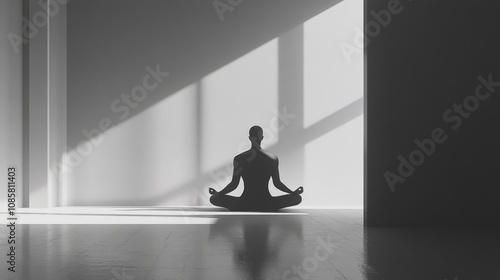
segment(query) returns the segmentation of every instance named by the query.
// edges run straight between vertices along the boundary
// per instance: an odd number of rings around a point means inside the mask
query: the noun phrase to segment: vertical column
[[[202,107],[203,102],[202,97],[203,91],[202,82],[201,80],[196,83],[196,136],[196,143],[195,152],[196,156],[195,163],[196,164],[195,169],[196,183],[194,187],[194,192],[195,198],[194,205],[198,206],[203,205],[204,201],[203,197],[204,191],[204,185],[199,178],[201,178],[202,172],[202,164],[203,158],[202,144],[201,140],[203,135],[202,126],[202,117],[203,113],[202,111]]]
[[[66,104],[67,96],[67,64],[67,29],[66,31],[67,14],[66,5],[61,5],[55,0],[49,0],[49,7],[50,19],[48,39],[49,44],[48,57],[48,76],[49,86],[48,95],[49,149],[48,157],[49,163],[49,196],[50,206],[66,206],[66,189],[65,162],[67,126]]]
[[[29,71],[29,40],[26,40],[22,47],[22,115],[22,126],[23,132],[22,147],[23,153],[22,157],[23,181],[22,207],[29,207]],[[22,18],[28,18],[30,13],[29,6],[29,0],[22,0]],[[28,38],[29,32],[26,28],[21,27],[23,36],[23,38]]]
[[[279,135],[279,147],[278,156],[283,159],[280,160],[281,170],[288,176],[283,176],[287,182],[290,182],[290,188],[294,190],[297,186],[294,184],[303,184],[304,178],[304,147],[295,143],[302,143],[304,127],[304,110],[303,106],[304,98],[304,30],[303,25],[300,25],[280,36],[278,42],[279,76],[278,91],[278,113],[294,114],[296,116],[288,122],[284,123]]]
[[[66,6],[55,0],[29,0],[29,16],[25,25],[29,26],[30,31],[29,38],[29,79],[28,83],[29,89],[27,94],[28,100],[28,150],[29,156],[27,165],[29,185],[29,207],[35,208],[40,207],[51,207],[63,204],[63,199],[60,195],[64,185],[63,167],[64,163],[63,155],[66,148],[65,140],[66,128]]]
[[[48,35],[49,16],[35,0],[30,0],[29,5],[29,16],[24,23],[30,29],[29,38],[29,91],[28,95],[29,101],[29,118],[28,122],[29,128],[29,163],[28,168],[29,176],[29,207],[48,207],[48,103]]]

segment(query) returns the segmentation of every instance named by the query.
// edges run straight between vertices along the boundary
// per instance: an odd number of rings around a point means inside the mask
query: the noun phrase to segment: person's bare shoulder
[[[251,150],[246,150],[248,151],[245,151],[235,156],[234,159],[236,161],[240,161],[248,159],[248,158],[253,156],[253,152],[252,154]]]
[[[275,155],[265,150],[261,150],[263,154],[264,154],[269,158],[274,161],[278,161],[278,157]]]

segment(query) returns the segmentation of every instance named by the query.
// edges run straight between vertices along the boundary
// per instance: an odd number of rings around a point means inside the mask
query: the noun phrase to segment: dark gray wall
[[[473,95],[479,83],[478,76],[486,77],[491,74],[494,81],[500,81],[500,27],[499,6],[492,1],[401,1],[402,12],[392,16],[392,21],[373,38],[366,48],[366,101],[366,191],[365,202],[366,224],[370,226],[401,226],[494,225],[498,222],[500,214],[499,161],[500,155],[498,125],[500,117],[500,87],[478,106],[458,127],[456,118],[447,122],[442,115],[456,103],[461,104],[466,97]],[[399,154],[408,159],[409,154],[417,147],[413,140],[428,138],[436,127],[442,129],[447,136],[446,141],[436,146],[436,150],[402,182],[395,183],[393,193],[383,174],[388,171],[398,174]],[[374,19],[370,11],[378,11],[387,7],[388,0],[365,1],[365,13],[366,23]],[[486,95],[487,91],[483,86],[479,92]],[[475,101],[469,97],[470,105]]]
[[[365,260],[367,269],[363,279],[368,280],[405,279],[409,280],[432,279],[496,279],[500,278],[500,273],[492,263],[498,263],[498,254],[496,248],[500,247],[496,230],[487,230],[475,228],[417,228],[368,228],[364,230]]]

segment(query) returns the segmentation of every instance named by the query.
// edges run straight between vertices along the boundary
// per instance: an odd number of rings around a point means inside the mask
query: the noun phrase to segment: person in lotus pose
[[[208,188],[211,195],[210,201],[213,205],[223,207],[233,211],[259,211],[266,212],[277,211],[282,208],[298,205],[302,200],[300,195],[303,191],[303,187],[299,187],[294,191],[290,190],[286,185],[281,182],[278,167],[279,162],[278,157],[266,151],[261,148],[261,142],[263,138],[263,129],[258,126],[252,126],[249,131],[249,139],[252,145],[250,149],[236,156],[233,161],[233,176],[231,182],[222,190],[218,192],[212,188]],[[268,183],[271,177],[276,188],[286,193],[286,195],[272,197],[268,188]],[[243,178],[244,184],[244,190],[241,197],[226,195],[236,189],[241,178]]]

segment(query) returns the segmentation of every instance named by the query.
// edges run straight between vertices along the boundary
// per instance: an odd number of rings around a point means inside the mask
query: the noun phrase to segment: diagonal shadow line
[[[280,153],[284,153],[288,152],[298,145],[303,145],[310,142],[335,129],[347,123],[357,117],[363,115],[363,99],[362,97],[331,114],[315,124],[304,130],[304,132],[298,142],[293,145],[286,145],[286,146],[279,142],[267,148]],[[206,183],[214,181],[209,174],[205,173],[198,177],[185,183],[175,187],[166,193],[151,200],[144,202],[149,202],[145,205],[151,205],[151,203],[160,203],[164,201],[164,199],[170,196],[175,196],[192,190],[192,186],[195,185],[197,190],[204,193],[204,190],[199,190],[199,188],[203,187]],[[227,165],[222,165],[208,173],[215,173],[223,171],[227,168]],[[206,192],[208,195],[208,190]]]
[[[348,105],[333,113],[309,127],[305,131],[303,142],[307,143],[315,139],[320,137],[329,132],[362,115],[363,113],[363,96]]]
[[[362,115],[364,110],[363,105],[363,97],[362,97],[343,107],[337,111],[329,115],[316,123],[305,129],[303,131],[298,137],[299,137],[293,145],[276,144],[270,147],[271,148],[278,153],[286,153],[293,149],[298,145],[304,145],[314,140],[339,127]]]

